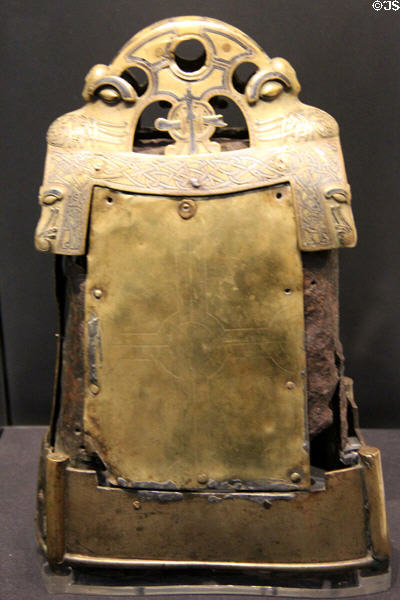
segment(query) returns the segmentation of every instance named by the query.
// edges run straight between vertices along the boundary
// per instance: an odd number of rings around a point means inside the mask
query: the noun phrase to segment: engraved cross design
[[[173,139],[179,142],[188,142],[188,150],[189,154],[195,154],[198,150],[198,143],[204,140],[208,140],[216,127],[223,127],[227,125],[223,119],[223,115],[219,114],[214,114],[212,107],[208,104],[196,100],[192,93],[190,86],[188,86],[187,91],[182,101],[173,107],[170,111],[167,119],[163,118],[156,119],[155,126],[159,131],[168,131]]]
[[[191,254],[189,247],[187,252],[180,252],[177,258],[177,270],[182,274],[177,287],[177,311],[164,320],[157,332],[147,333],[126,331],[122,333],[122,340],[116,343],[119,358],[134,358],[144,360],[153,360],[172,376],[188,383],[190,387],[196,382],[212,377],[220,370],[227,359],[238,359],[264,356],[265,364],[265,374],[269,373],[268,362],[272,371],[277,369],[288,376],[291,372],[287,367],[285,348],[279,336],[273,333],[275,327],[246,327],[230,328],[223,325],[218,317],[213,314],[208,301],[207,278],[207,265],[197,254]]]

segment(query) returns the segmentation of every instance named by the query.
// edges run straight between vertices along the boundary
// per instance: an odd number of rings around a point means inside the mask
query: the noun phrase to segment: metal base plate
[[[80,569],[69,567],[57,573],[51,570],[46,562],[41,567],[48,594],[80,594],[118,596],[218,595],[263,596],[309,598],[336,598],[353,597],[382,592],[389,588],[391,579],[390,570],[380,573],[358,569],[336,573],[303,574],[301,569],[296,573],[264,573],[255,569],[254,573],[250,574],[205,570],[159,570],[155,571],[147,570],[120,572]]]

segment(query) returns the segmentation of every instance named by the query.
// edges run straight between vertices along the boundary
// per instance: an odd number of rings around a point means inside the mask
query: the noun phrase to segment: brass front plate
[[[114,481],[127,486],[193,489],[201,487],[255,489],[290,489],[309,486],[309,457],[306,450],[304,373],[305,363],[301,256],[296,243],[296,228],[290,187],[286,185],[223,196],[196,198],[196,210],[191,218],[182,218],[179,208],[183,198],[128,194],[96,187],[93,197],[90,225],[86,295],[87,367],[85,418],[86,441],[99,453]]]

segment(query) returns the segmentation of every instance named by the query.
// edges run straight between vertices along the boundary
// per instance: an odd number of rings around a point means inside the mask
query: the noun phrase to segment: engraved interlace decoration
[[[87,226],[92,192],[95,185],[133,193],[200,196],[230,193],[288,182],[292,187],[300,250],[310,251],[355,245],[356,236],[350,203],[351,196],[344,169],[336,121],[324,111],[304,105],[298,99],[300,87],[293,69],[283,58],[271,59],[249,38],[241,32],[218,21],[193,17],[185,20],[164,21],[132,38],[110,65],[97,65],[88,72],[83,93],[85,106],[56,120],[49,128],[45,175],[40,194],[42,213],[36,232],[36,246],[43,251],[79,255],[85,252]],[[214,111],[212,99],[218,96],[232,101],[244,116],[249,138],[249,148],[222,152],[214,133],[227,125],[226,117]],[[133,152],[134,135],[140,127],[140,119],[148,106],[170,105],[167,117],[154,115],[154,137],[158,131],[168,135],[171,143],[163,144],[164,155]],[[204,52],[199,63],[191,69],[178,60],[177,48],[189,39],[199,42]],[[235,84],[236,71],[244,63],[251,63],[256,70],[241,90]],[[139,70],[148,83],[140,88],[127,74],[131,68]],[[188,32],[188,23],[193,27],[193,33]]]

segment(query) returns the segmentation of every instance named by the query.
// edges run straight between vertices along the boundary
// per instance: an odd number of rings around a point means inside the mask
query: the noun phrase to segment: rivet
[[[202,473],[197,476],[197,480],[198,482],[203,484],[207,482],[208,481],[208,477],[207,474],[203,473]]]
[[[92,383],[89,387],[90,392],[94,395],[97,395],[99,393],[100,389],[98,385]]]
[[[93,163],[93,167],[95,171],[100,171],[102,169],[103,163],[101,160],[98,160]]]
[[[290,478],[293,483],[299,483],[301,481],[302,477],[301,477],[300,473],[296,472],[292,472],[294,473],[291,473]]]
[[[293,390],[295,387],[295,383],[292,381],[287,381],[286,384],[286,388],[289,390]]]
[[[189,199],[185,199],[180,202],[178,206],[178,212],[180,216],[184,219],[188,219],[192,218],[195,214],[197,209],[196,203],[193,201]]]
[[[198,179],[193,177],[193,178],[190,179],[190,182],[192,186],[196,188],[200,187],[200,183]]]
[[[141,509],[141,505],[140,501],[136,500],[132,502],[132,504],[135,510],[137,510]]]
[[[93,295],[96,299],[100,299],[102,297],[103,293],[101,289],[99,288],[95,288],[93,291]]]

